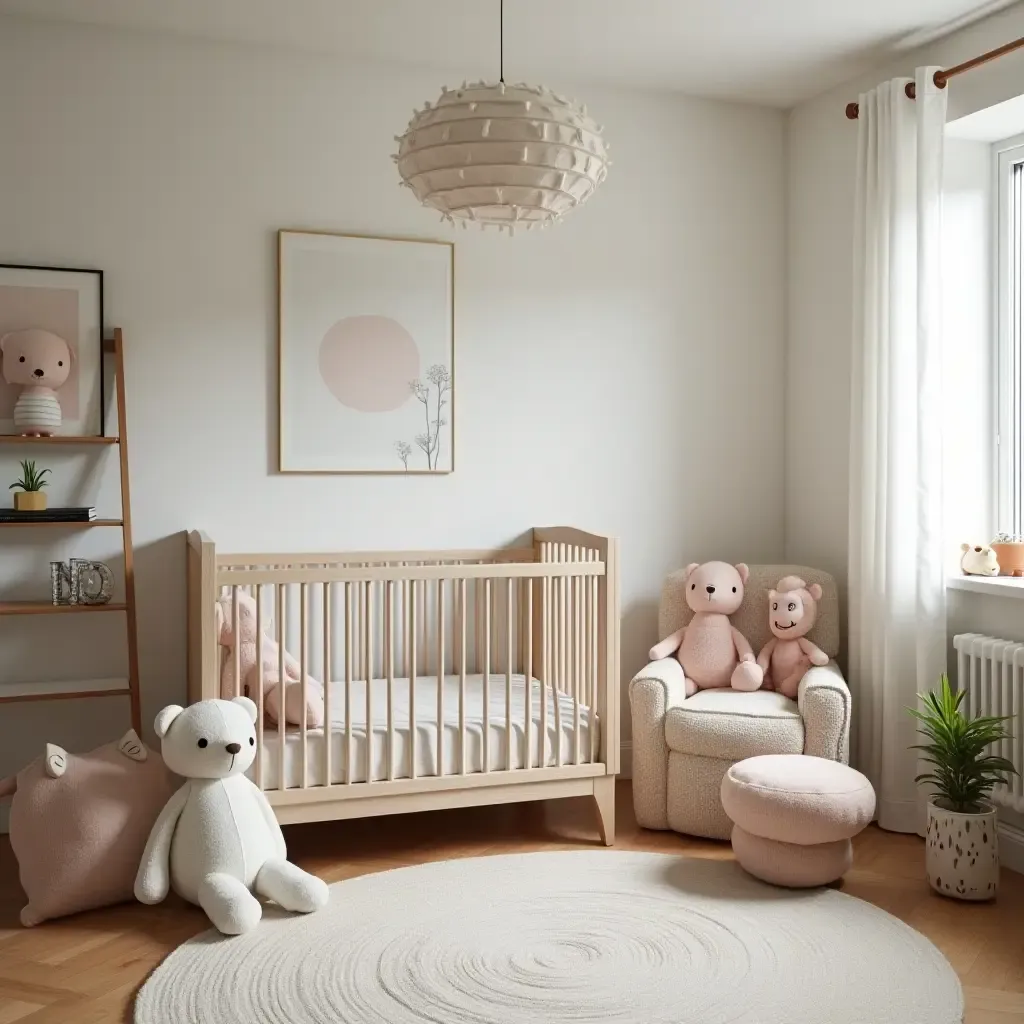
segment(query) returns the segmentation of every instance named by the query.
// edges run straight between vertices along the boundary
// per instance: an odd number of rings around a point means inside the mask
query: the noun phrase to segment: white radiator
[[[959,688],[967,691],[966,704],[970,715],[1012,716],[1008,727],[1012,737],[995,744],[992,752],[1010,760],[1020,771],[1024,771],[1024,708],[1021,703],[1024,692],[1024,644],[972,633],[954,635],[954,647],[957,652],[957,680]],[[993,792],[994,803],[1024,813],[1024,778],[1015,774],[1008,785],[998,785]]]

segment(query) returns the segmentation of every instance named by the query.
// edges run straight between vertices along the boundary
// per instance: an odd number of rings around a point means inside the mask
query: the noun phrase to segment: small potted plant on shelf
[[[922,752],[921,759],[933,767],[914,781],[931,784],[933,791],[929,801],[926,840],[926,872],[930,887],[943,895],[964,900],[987,900],[996,897],[999,880],[999,862],[996,812],[989,799],[993,785],[1006,782],[1017,770],[1010,761],[989,751],[992,745],[1010,738],[1005,726],[1006,717],[984,716],[969,718],[960,709],[967,692],[953,690],[945,673],[938,691],[919,695],[923,708],[907,710],[920,722],[919,731],[929,742],[913,747]]]
[[[44,511],[47,506],[47,498],[42,489],[48,484],[44,477],[51,471],[47,468],[38,471],[34,460],[25,460],[20,463],[22,471],[22,477],[10,485],[11,490],[19,489],[14,496],[14,506],[17,511]]]

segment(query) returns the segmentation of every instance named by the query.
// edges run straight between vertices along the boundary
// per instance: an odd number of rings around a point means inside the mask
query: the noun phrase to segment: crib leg
[[[598,814],[601,839],[606,846],[613,846],[615,838],[615,776],[605,776],[594,779],[594,798]]]

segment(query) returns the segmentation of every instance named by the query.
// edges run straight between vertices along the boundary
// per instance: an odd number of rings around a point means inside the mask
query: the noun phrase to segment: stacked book
[[[96,512],[94,507],[56,507],[38,511],[19,511],[9,508],[0,509],[0,523],[29,523],[33,522],[54,523],[66,522],[73,523],[91,522],[96,519]]]

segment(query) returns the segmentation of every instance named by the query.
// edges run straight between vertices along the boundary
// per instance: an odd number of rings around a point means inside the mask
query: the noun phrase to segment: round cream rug
[[[732,861],[709,861],[659,854],[597,851],[546,853],[454,860],[359,877],[332,885],[330,906],[311,916],[291,916],[268,907],[263,922],[246,936],[227,938],[208,931],[175,950],[147,981],[136,1000],[136,1024],[327,1024],[550,1024],[616,1022],[655,1024],[961,1024],[963,1006],[960,985],[950,965],[926,938],[874,906],[833,890],[788,891],[752,880]]]

